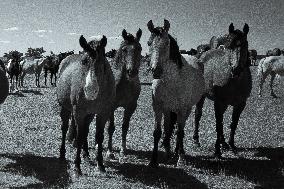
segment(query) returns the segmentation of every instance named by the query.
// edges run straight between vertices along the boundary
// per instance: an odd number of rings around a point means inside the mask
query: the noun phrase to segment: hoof
[[[238,151],[235,145],[234,144],[230,144],[230,147],[232,151],[234,154],[238,154]]]
[[[106,171],[104,165],[97,165],[97,171],[100,173],[105,173]]]
[[[82,176],[82,172],[81,169],[76,167],[74,171],[75,177],[77,178],[81,176]]]
[[[127,150],[122,148],[120,151],[120,156],[125,156],[127,154]]]
[[[179,160],[178,158],[177,165],[175,165],[179,168],[184,168],[182,167],[186,166],[185,154],[184,156],[184,154],[180,154],[182,155],[179,155]]]
[[[199,140],[194,140],[194,145],[197,147],[201,147]]]
[[[229,143],[223,142],[222,143],[222,148],[226,150],[229,150],[230,148],[231,147],[227,144]]]
[[[151,161],[150,162],[148,165],[148,167],[153,168],[158,168],[159,166],[159,164],[157,162]]]
[[[110,151],[108,150],[106,154],[106,159],[112,160],[110,159],[115,159],[115,158],[114,154]]]
[[[60,155],[59,158],[59,160],[64,161],[66,160],[65,155]]]
[[[222,157],[222,155],[220,151],[215,151],[214,156],[215,157],[218,159],[221,159]]]

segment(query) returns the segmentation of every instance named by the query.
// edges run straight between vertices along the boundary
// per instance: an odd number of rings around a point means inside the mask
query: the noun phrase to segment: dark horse
[[[47,84],[47,75],[49,71],[50,73],[50,81],[51,85],[57,86],[56,85],[57,77],[58,69],[59,71],[59,66],[63,59],[70,55],[74,54],[74,51],[70,51],[62,53],[61,53],[58,55],[51,55],[46,57],[48,58],[45,59],[43,64],[45,81],[45,87]],[[54,84],[53,81],[53,75],[54,77]]]
[[[229,34],[228,34],[224,44],[225,50],[211,50],[205,53],[202,56],[199,61],[204,65],[204,76],[207,89],[206,90],[207,92],[196,105],[195,114],[195,124],[194,139],[197,144],[199,144],[199,137],[198,133],[199,127],[199,122],[201,118],[204,101],[206,97],[214,101],[214,105],[216,124],[217,139],[215,145],[215,154],[217,157],[221,157],[221,144],[228,149],[229,147],[225,141],[223,131],[223,116],[226,110],[229,105],[233,106],[232,121],[230,126],[231,130],[229,140],[229,144],[233,151],[237,153],[234,141],[235,132],[237,127],[240,116],[246,105],[247,99],[250,95],[252,87],[252,79],[249,65],[248,46],[247,35],[249,31],[249,26],[245,24],[242,31],[238,30],[235,30],[232,23],[229,27]],[[228,56],[229,64],[232,67],[227,70],[231,70],[225,82],[218,81],[211,78],[210,75],[214,75],[213,78],[218,78],[216,67],[211,65],[215,64],[221,64],[221,61],[212,61],[218,59],[218,56]],[[219,78],[227,74],[223,72]]]
[[[18,60],[10,59],[8,63],[7,68],[6,70],[8,74],[9,74],[11,87],[13,87],[13,89],[16,85],[16,89],[18,89],[18,85],[19,85],[18,81],[19,75],[20,77],[21,71],[22,69]],[[16,80],[16,84],[14,87],[14,78]]]

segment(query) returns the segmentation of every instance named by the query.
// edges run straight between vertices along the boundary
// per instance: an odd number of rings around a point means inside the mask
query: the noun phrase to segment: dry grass
[[[59,114],[56,100],[55,89],[51,87],[37,89],[32,87],[34,82],[29,78],[30,85],[19,93],[11,94],[0,108],[0,136],[1,140],[0,151],[0,187],[5,188],[9,187],[54,188],[196,188],[284,188],[284,152],[283,147],[284,135],[284,99],[283,80],[275,87],[275,91],[281,98],[273,99],[269,96],[268,83],[264,85],[264,97],[258,99],[255,80],[252,94],[240,120],[236,135],[236,144],[240,149],[239,155],[235,155],[230,152],[224,152],[223,160],[215,160],[213,156],[215,137],[213,102],[206,100],[200,131],[201,148],[194,147],[192,139],[193,131],[193,113],[188,121],[184,139],[188,165],[183,169],[176,168],[174,164],[176,160],[166,161],[163,157],[163,148],[159,155],[160,168],[152,169],[147,167],[151,154],[153,142],[153,114],[151,104],[151,87],[143,84],[138,107],[132,119],[129,133],[127,137],[129,152],[121,164],[119,160],[118,147],[120,146],[122,109],[116,110],[116,130],[114,135],[115,160],[105,161],[107,169],[107,174],[99,174],[96,170],[94,164],[83,161],[82,166],[83,176],[77,179],[73,175],[73,163],[75,151],[71,145],[67,145],[67,162],[58,161],[61,134]],[[92,123],[89,137],[91,161],[95,156],[94,133],[95,123]],[[230,115],[231,109],[227,109],[224,131],[228,138]],[[143,76],[142,82],[150,82]],[[255,68],[252,68],[254,77],[255,79]],[[282,148],[277,147],[282,144]]]

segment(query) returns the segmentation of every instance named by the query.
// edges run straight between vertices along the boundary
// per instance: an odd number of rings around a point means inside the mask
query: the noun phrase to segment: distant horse
[[[57,75],[59,68],[59,66],[62,60],[68,56],[74,54],[74,51],[67,51],[69,52],[60,53],[60,54],[56,56],[57,55],[51,55],[46,58],[46,60],[44,60],[44,64],[43,69],[44,67],[45,87],[47,84],[47,75],[49,71],[50,73],[50,81],[51,85],[57,86],[56,85]],[[54,77],[54,84],[53,81],[53,75]]]
[[[272,50],[268,50],[266,54],[268,56],[280,56],[281,54],[281,50],[279,48],[275,48]]]
[[[201,118],[204,101],[206,97],[214,101],[214,106],[216,122],[217,139],[215,146],[215,154],[217,157],[221,157],[221,152],[220,145],[222,144],[224,147],[229,148],[228,144],[225,141],[223,131],[223,115],[229,105],[233,106],[232,122],[230,126],[231,130],[229,144],[233,151],[236,152],[236,149],[234,141],[235,132],[238,124],[239,118],[246,105],[247,99],[250,95],[252,87],[252,79],[249,67],[248,46],[247,35],[249,31],[249,26],[245,24],[242,31],[238,30],[235,30],[232,22],[229,27],[229,33],[226,37],[224,45],[225,49],[223,50],[217,49],[211,50],[203,54],[199,61],[200,63],[204,65],[204,76],[206,87],[206,93],[196,105],[195,114],[195,124],[194,139],[196,144],[199,144],[199,122]]]
[[[40,87],[40,80],[39,82],[40,75],[42,71],[44,60],[43,62],[43,58],[39,59],[29,60],[26,59],[20,62],[21,68],[22,66],[22,71],[20,75],[20,86],[23,87],[24,82],[24,78],[27,74],[29,75],[34,74],[35,76],[35,85],[38,87]]]
[[[251,49],[250,51],[249,49],[249,55],[250,61],[252,66],[255,66],[256,65],[257,55],[257,51],[255,49]]]
[[[9,82],[7,76],[6,77],[5,66],[3,69],[3,65],[1,63],[2,61],[0,60],[0,104],[4,103],[4,102],[8,95],[9,91]]]
[[[21,68],[19,61],[12,59],[11,58],[8,62],[7,68],[6,70],[10,78],[10,92],[12,87],[13,89],[16,85],[16,89],[18,89],[18,84],[19,86],[18,79],[19,77],[22,69]]]
[[[152,102],[155,119],[155,127],[153,135],[154,137],[154,146],[151,160],[148,166],[158,167],[157,159],[158,151],[158,144],[162,134],[161,125],[162,117],[164,116],[164,146],[168,155],[170,152],[170,138],[171,132],[169,127],[170,125],[170,115],[172,111],[177,114],[177,124],[176,152],[179,157],[177,165],[182,166],[185,164],[185,153],[183,145],[184,131],[185,123],[191,112],[192,107],[199,101],[204,91],[204,80],[201,69],[200,71],[189,64],[180,54],[178,45],[174,38],[170,35],[168,33],[170,26],[170,22],[164,19],[164,26],[155,28],[151,19],[147,25],[151,35],[148,42],[151,61],[151,69],[153,74],[152,95]]]
[[[112,49],[112,50],[106,53],[106,57],[113,58],[114,58],[117,52],[115,49]]]
[[[269,74],[271,77],[270,83],[271,95],[272,97],[277,98],[273,90],[273,82],[277,73],[279,75],[281,76],[284,76],[284,56],[269,56],[271,57],[267,57],[260,60],[258,67],[259,88],[259,96],[263,95],[262,94],[262,88],[266,78]]]
[[[77,134],[76,138],[77,142],[77,151],[75,161],[76,174],[80,175],[82,174],[80,166],[81,160],[80,155],[83,147],[86,157],[89,157],[87,137],[88,137],[89,127],[96,113],[96,131],[95,138],[98,145],[96,161],[99,171],[105,172],[105,168],[103,164],[103,147],[104,131],[105,125],[111,114],[114,105],[115,97],[115,81],[113,73],[109,64],[105,56],[105,47],[107,43],[107,39],[104,35],[101,40],[94,40],[87,43],[86,39],[81,35],[79,42],[85,53],[78,55],[72,55],[65,58],[60,66],[60,75],[56,91],[59,104],[61,108],[60,115],[62,122],[62,141],[60,149],[60,158],[65,160],[65,152],[66,154],[65,144],[66,134],[68,130],[68,124],[71,114],[77,129]]]

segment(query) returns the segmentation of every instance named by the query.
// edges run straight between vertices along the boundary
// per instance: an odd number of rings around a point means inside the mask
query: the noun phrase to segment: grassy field
[[[260,99],[257,95],[256,68],[252,66],[253,80],[253,91],[240,120],[235,139],[236,144],[239,149],[239,155],[234,155],[231,151],[224,152],[223,159],[218,160],[213,157],[215,138],[215,121],[212,101],[206,100],[204,109],[204,113],[201,121],[200,136],[201,148],[195,147],[192,140],[193,130],[193,112],[187,122],[184,141],[188,166],[181,169],[175,167],[175,160],[165,161],[163,157],[163,151],[161,147],[159,157],[160,167],[156,169],[147,168],[151,155],[153,140],[152,134],[154,121],[151,103],[151,89],[149,85],[143,85],[137,109],[132,118],[129,132],[127,137],[129,152],[123,161],[119,161],[118,147],[120,146],[122,109],[117,110],[115,116],[116,131],[114,135],[115,159],[105,161],[107,174],[99,174],[96,170],[94,164],[83,161],[82,166],[83,177],[77,178],[73,177],[73,165],[75,150],[71,145],[67,145],[67,162],[57,160],[61,138],[60,120],[54,87],[41,88],[34,88],[34,81],[31,77],[27,78],[26,87],[20,92],[9,95],[7,99],[0,109],[0,188],[113,188],[117,189],[122,188],[284,188],[284,98],[283,81],[279,80],[275,81],[275,92],[280,98],[274,99],[270,97],[268,89],[268,81],[264,86],[264,95]],[[91,160],[95,160],[95,144],[94,133],[95,123],[93,122],[90,128],[89,141]],[[224,132],[228,139],[231,108],[226,113],[224,123]],[[143,81],[150,81],[143,76]]]

